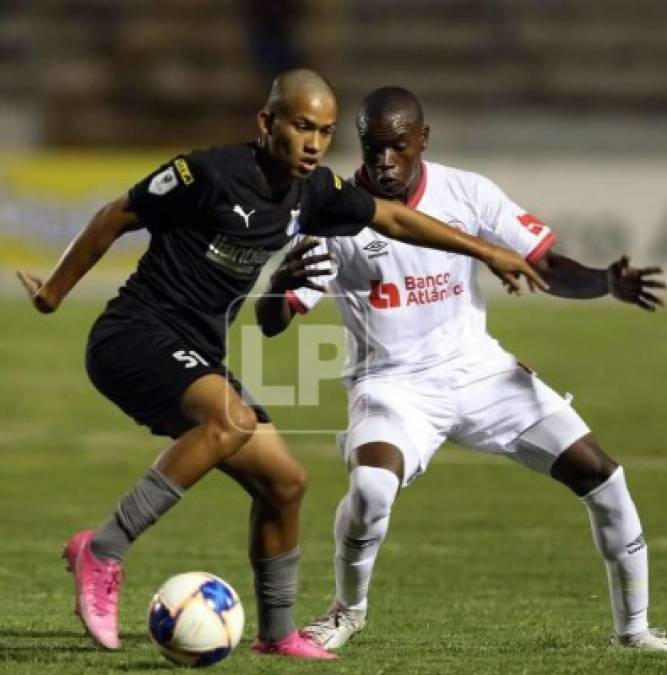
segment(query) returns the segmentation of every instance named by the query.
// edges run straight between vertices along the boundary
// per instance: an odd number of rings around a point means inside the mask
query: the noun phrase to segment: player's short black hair
[[[423,125],[424,119],[421,103],[414,93],[404,88],[392,86],[385,86],[377,89],[368,94],[364,99],[357,114],[356,120],[357,128],[360,132],[368,126],[369,120],[400,115],[407,117],[416,124]]]
[[[335,93],[330,83],[320,74],[310,69],[299,68],[281,72],[274,80],[268,93],[265,105],[266,111],[276,114],[283,113],[286,100],[299,91],[304,91],[308,93],[324,93],[330,96],[335,101]]]

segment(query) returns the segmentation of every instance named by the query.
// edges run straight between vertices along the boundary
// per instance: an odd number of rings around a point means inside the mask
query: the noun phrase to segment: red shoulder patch
[[[540,234],[544,227],[544,223],[538,218],[534,215],[529,213],[525,213],[517,217],[521,224],[528,229],[531,234],[538,235]]]

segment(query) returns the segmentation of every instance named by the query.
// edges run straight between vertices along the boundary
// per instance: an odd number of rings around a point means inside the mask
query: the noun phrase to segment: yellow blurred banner
[[[109,153],[73,151],[30,154],[0,154],[0,266],[8,267],[35,266],[39,268],[51,266],[57,253],[83,228],[96,210],[109,200],[116,198],[157,166],[176,154],[167,150],[163,152]],[[111,265],[123,267],[136,261],[136,252],[145,245],[146,234],[125,236],[110,252]]]
[[[495,181],[513,200],[551,226],[558,236],[557,250],[587,264],[607,265],[622,254],[630,254],[636,264],[667,263],[667,198],[663,184],[667,169],[667,159],[636,157],[616,161],[603,157],[553,156],[530,158],[524,157],[475,155],[440,157],[428,154],[426,159],[480,172]],[[136,182],[177,153],[172,148],[157,152],[47,152],[35,154],[0,154],[0,265],[14,265],[23,260],[35,257],[51,260],[81,229],[100,206],[123,193]],[[112,249],[112,256],[142,248],[146,241],[146,232],[123,237]],[[332,166],[342,175],[349,175],[359,162],[358,155],[332,158]]]
[[[16,196],[68,202],[106,193],[121,193],[161,163],[169,159],[174,153],[125,153],[71,152],[48,152],[36,154],[0,154],[0,184]]]

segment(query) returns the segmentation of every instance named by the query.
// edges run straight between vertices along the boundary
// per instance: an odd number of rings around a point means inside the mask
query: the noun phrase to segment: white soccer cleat
[[[354,634],[362,630],[366,623],[366,610],[357,610],[343,607],[335,602],[324,615],[316,619],[299,632],[320,646],[328,650],[337,650],[346,644]]]
[[[645,631],[635,634],[615,637],[612,642],[616,645],[623,648],[636,649],[644,651],[660,651],[667,652],[667,637],[665,631],[661,629],[650,628]]]

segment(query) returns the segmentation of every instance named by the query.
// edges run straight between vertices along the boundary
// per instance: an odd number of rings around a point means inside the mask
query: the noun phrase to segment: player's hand
[[[484,257],[484,261],[490,269],[502,282],[510,294],[515,293],[520,296],[521,288],[519,280],[521,276],[525,277],[531,292],[538,288],[547,291],[549,286],[541,276],[522,256],[511,250],[493,246],[489,250]]]
[[[271,277],[270,290],[274,293],[283,293],[287,290],[291,290],[305,287],[325,293],[327,288],[312,281],[311,277],[331,275],[333,270],[329,267],[323,268],[311,268],[312,265],[333,260],[333,256],[329,253],[308,256],[307,254],[319,245],[319,240],[311,237],[305,237],[287,253],[278,268]]]
[[[35,308],[41,313],[50,313],[56,310],[57,304],[48,295],[42,281],[37,277],[30,273],[17,270],[16,274],[21,283],[26,290]]]
[[[624,255],[617,261],[608,266],[607,275],[610,294],[619,300],[637,305],[646,311],[655,311],[656,307],[664,304],[662,299],[647,289],[665,289],[665,283],[654,278],[664,273],[660,267],[632,268],[629,263],[629,257]]]

